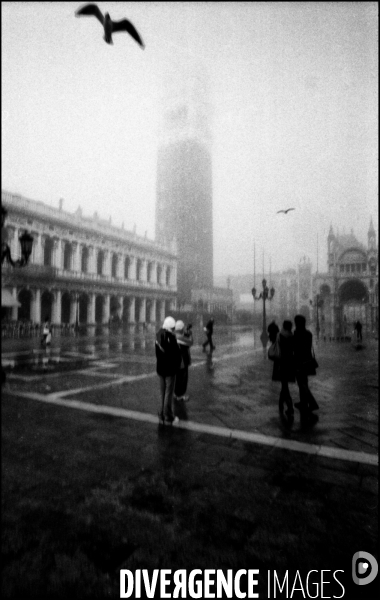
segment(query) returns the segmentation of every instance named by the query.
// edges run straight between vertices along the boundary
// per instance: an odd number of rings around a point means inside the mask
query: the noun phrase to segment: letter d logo
[[[375,558],[371,554],[364,551],[360,551],[355,553],[352,559],[352,577],[355,584],[360,585],[366,585],[372,582],[376,578],[378,571],[378,564]],[[369,565],[371,568],[369,571]]]

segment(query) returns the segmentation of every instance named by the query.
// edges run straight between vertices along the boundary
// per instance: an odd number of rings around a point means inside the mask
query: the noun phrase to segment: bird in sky
[[[142,39],[132,23],[129,20],[125,19],[118,21],[112,21],[108,12],[106,12],[104,16],[96,4],[88,4],[78,9],[75,14],[76,17],[85,16],[95,16],[101,23],[104,29],[104,40],[109,44],[113,44],[112,34],[119,31],[124,31],[128,32],[139,45],[144,49],[145,45]]]
[[[278,213],[282,213],[287,214],[289,211],[294,210],[296,209],[294,208],[289,208],[285,210],[281,210],[277,211],[277,215]]]

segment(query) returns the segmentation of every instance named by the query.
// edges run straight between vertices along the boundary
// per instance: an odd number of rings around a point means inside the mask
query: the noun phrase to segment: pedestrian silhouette
[[[354,331],[356,331],[357,339],[357,341],[362,341],[362,325],[359,320],[357,320],[354,327]]]
[[[293,405],[300,410],[301,418],[309,419],[313,419],[312,411],[318,410],[319,406],[309,388],[308,379],[309,375],[316,375],[315,362],[315,358],[312,351],[313,344],[312,337],[312,333],[306,329],[306,318],[302,315],[297,315],[294,320],[295,324],[294,339],[294,352],[296,375],[296,379],[299,389],[299,393],[300,401]]]
[[[295,382],[294,341],[292,330],[292,322],[288,320],[284,320],[281,331],[276,335],[280,349],[280,357],[274,360],[272,376],[272,381],[281,381],[281,388],[279,400],[279,411],[282,416],[285,403],[287,406],[286,415],[291,418],[294,414],[293,401],[290,394],[289,386],[289,382]]]
[[[206,325],[204,329],[207,338],[205,342],[202,344],[203,352],[205,352],[208,345],[210,346],[210,351],[211,353],[214,349],[215,351],[215,346],[213,342],[213,334],[214,318],[211,318]]]

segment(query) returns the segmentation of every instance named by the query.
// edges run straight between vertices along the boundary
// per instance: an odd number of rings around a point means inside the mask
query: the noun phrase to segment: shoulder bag
[[[279,341],[279,333],[276,338],[275,342],[272,343],[268,350],[268,359],[273,361],[277,360],[281,358],[281,351]]]

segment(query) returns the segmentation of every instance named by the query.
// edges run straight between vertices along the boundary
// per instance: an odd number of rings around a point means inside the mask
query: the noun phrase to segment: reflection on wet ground
[[[46,369],[59,365],[63,366],[70,364],[74,367],[81,367],[84,362],[102,358],[119,357],[133,353],[133,357],[137,360],[144,355],[154,357],[155,330],[143,331],[140,326],[132,326],[127,329],[110,330],[103,328],[83,328],[74,336],[57,336],[53,338],[51,347],[41,348],[38,339],[12,340],[3,345],[2,366],[7,370],[18,371]],[[259,337],[259,333],[255,336],[249,331],[235,331],[231,328],[225,328],[217,331],[218,346],[246,348],[254,346]],[[197,351],[204,340],[202,333],[195,331],[193,353]],[[210,370],[214,367],[211,355],[208,362]],[[15,350],[10,350],[11,346],[16,346]],[[129,362],[132,356],[127,356]],[[89,339],[88,333],[93,334]]]
[[[260,331],[225,329],[217,328],[214,337],[216,349],[212,354],[202,352],[203,333],[197,332],[195,343],[191,350],[192,362],[189,373],[188,394],[191,400],[185,405],[177,405],[177,414],[180,420],[230,431],[239,431],[331,447],[375,453],[378,447],[377,353],[378,349],[376,342],[366,342],[360,353],[349,343],[315,342],[315,350],[319,364],[318,375],[310,379],[310,386],[320,406],[318,413],[319,421],[303,424],[297,411],[293,420],[282,418],[278,411],[279,384],[272,381],[272,366],[260,342]],[[106,407],[116,407],[148,416],[156,416],[159,399],[159,388],[156,374],[155,331],[106,333],[95,336],[56,337],[48,350],[37,345],[35,340],[16,340],[3,346],[2,362],[6,366],[8,391],[18,396],[32,396],[37,399],[63,400]],[[293,401],[299,400],[297,384],[290,384]]]

